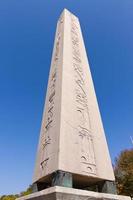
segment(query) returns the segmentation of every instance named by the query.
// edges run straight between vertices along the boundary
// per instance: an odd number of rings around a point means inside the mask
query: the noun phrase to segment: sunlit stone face
[[[114,181],[114,176],[110,158],[104,132],[96,97],[92,79],[85,49],[80,26],[78,18],[66,10],[64,10],[58,22],[57,27],[54,46],[47,92],[42,123],[39,143],[38,148],[37,157],[33,182],[35,182],[58,170],[60,170],[83,176],[86,178],[94,179],[95,178]]]

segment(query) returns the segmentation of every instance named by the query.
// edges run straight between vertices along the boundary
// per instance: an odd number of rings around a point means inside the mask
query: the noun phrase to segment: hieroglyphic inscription
[[[83,165],[83,172],[91,174],[96,174],[96,169],[95,158],[94,154],[93,141],[92,136],[86,128],[82,127],[79,126],[79,134],[81,141],[80,139],[81,145],[81,161]]]
[[[82,170],[84,173],[91,174],[96,174],[96,167],[94,151],[93,142],[93,138],[91,132],[91,126],[89,110],[87,96],[85,86],[84,73],[82,67],[82,61],[80,51],[79,31],[79,26],[77,23],[77,19],[71,14],[70,13],[71,23],[71,31],[72,51],[72,55],[75,83],[75,95],[76,107],[76,111],[78,115],[78,133],[80,138],[81,150],[80,160],[82,165]]]
[[[43,170],[46,166],[49,159],[48,157],[47,159],[43,160],[40,164],[40,165]]]
[[[57,28],[57,32],[55,44],[55,49],[53,57],[52,68],[49,83],[48,99],[47,104],[47,110],[45,114],[46,116],[46,121],[44,122],[43,120],[42,125],[43,132],[41,140],[42,142],[42,156],[40,164],[41,169],[44,170],[46,167],[50,158],[49,153],[48,155],[49,149],[48,151],[49,145],[53,144],[52,143],[52,137],[50,131],[50,130],[53,125],[54,120],[55,116],[54,114],[55,112],[55,103],[56,87],[58,68],[59,55],[60,51],[60,47],[62,32],[62,24],[63,22],[62,17],[59,21],[58,27]]]

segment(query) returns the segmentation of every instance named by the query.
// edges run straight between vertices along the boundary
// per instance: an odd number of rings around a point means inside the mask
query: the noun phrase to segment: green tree
[[[20,193],[20,196],[23,196],[28,195],[32,193],[32,186],[30,185],[27,189],[27,190]]]
[[[9,195],[4,195],[0,197],[0,200],[14,200],[19,197],[27,195],[32,193],[32,186],[30,185],[27,189],[26,191],[20,192],[20,194],[11,195],[13,194]]]
[[[114,170],[116,179],[116,183],[118,192],[118,194],[125,195],[127,195],[133,197],[133,149],[129,149],[131,150],[127,150],[121,151],[120,155],[116,158],[115,163]]]
[[[20,196],[18,195],[4,195],[0,197],[0,200],[14,200]]]

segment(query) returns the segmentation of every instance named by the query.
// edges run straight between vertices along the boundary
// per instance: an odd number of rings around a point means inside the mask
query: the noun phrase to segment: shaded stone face
[[[60,170],[72,173],[77,181],[79,176],[86,181],[101,180],[107,180],[114,181],[114,176],[110,158],[99,110],[94,88],[90,70],[84,44],[78,18],[66,10],[64,10],[58,22],[51,65],[47,92],[43,116],[39,143],[38,148],[37,157],[33,182],[36,182],[49,176],[54,172]]]

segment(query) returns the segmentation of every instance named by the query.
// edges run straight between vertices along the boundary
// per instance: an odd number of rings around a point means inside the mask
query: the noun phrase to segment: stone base
[[[19,200],[131,200],[131,198],[126,196],[122,196],[110,194],[101,193],[89,191],[76,189],[63,187],[55,186],[41,191],[16,199]]]

